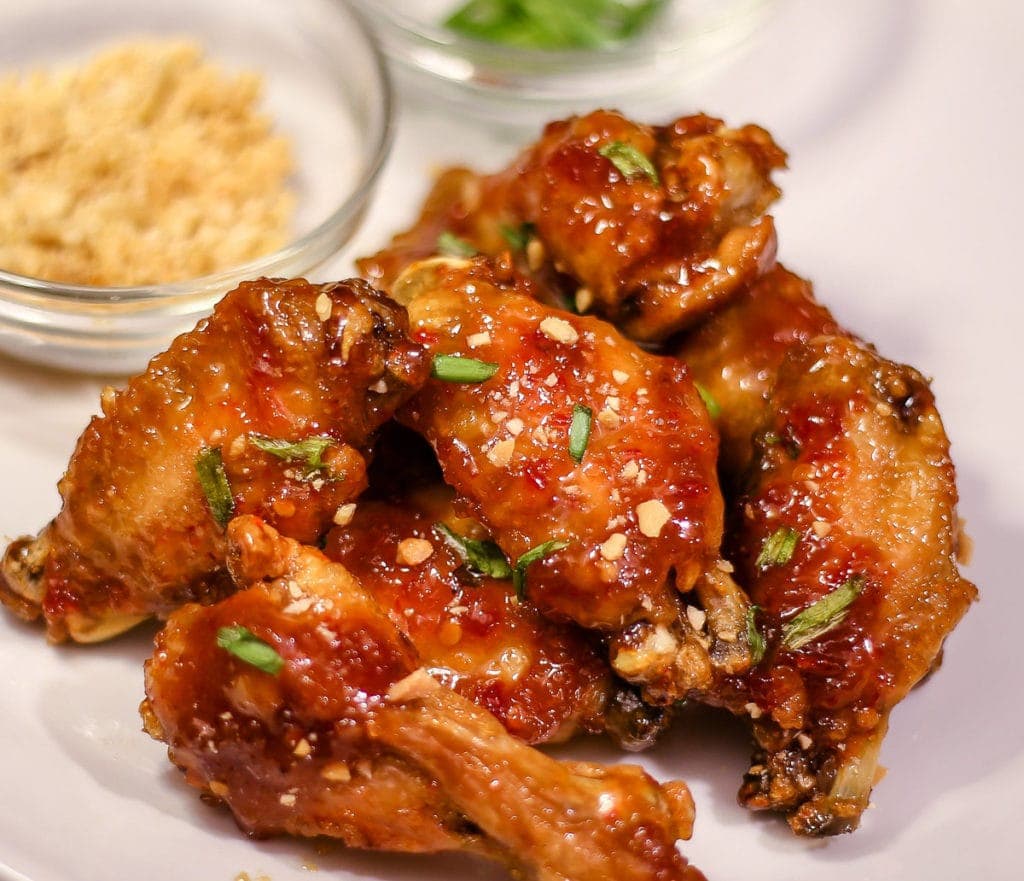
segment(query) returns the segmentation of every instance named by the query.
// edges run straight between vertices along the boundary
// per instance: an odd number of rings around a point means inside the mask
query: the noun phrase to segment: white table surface
[[[656,774],[687,778],[697,798],[698,824],[688,854],[713,879],[887,879],[1020,878],[1017,830],[1024,817],[1024,713],[1020,680],[1024,602],[1019,573],[1024,552],[1024,399],[1020,385],[1024,298],[1016,267],[1023,249],[1016,223],[1023,197],[1024,6],[1012,2],[788,0],[730,68],[682,86],[670,101],[621,109],[654,122],[701,109],[735,123],[754,121],[767,126],[791,155],[777,217],[782,260],[813,282],[843,323],[870,339],[889,357],[907,361],[931,376],[953,446],[965,519],[977,546],[970,572],[982,597],[949,641],[943,668],[895,712],[882,760],[890,768],[858,833],[824,842],[796,841],[777,820],[748,816],[733,797],[747,756],[743,732],[728,720],[702,713],[643,759]],[[167,765],[162,748],[137,731],[145,635],[93,650],[47,648],[38,632],[0,616],[0,878],[46,881],[116,881],[134,876],[159,881],[231,881],[240,870],[281,881],[306,878],[315,862],[325,878],[493,878],[496,870],[466,861],[317,852],[307,843],[247,843],[226,817],[200,805]],[[0,359],[0,537],[35,530],[57,509],[56,481],[105,381],[50,372]],[[452,161],[496,169],[529,134],[498,132],[420,102],[400,106],[396,146],[364,227],[346,251],[316,275],[325,279],[351,273],[350,256],[374,250],[392,231],[412,220],[432,172]],[[583,744],[575,754],[615,756],[599,744]]]

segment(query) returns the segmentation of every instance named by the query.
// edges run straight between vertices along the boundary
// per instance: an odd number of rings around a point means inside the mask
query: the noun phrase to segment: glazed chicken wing
[[[164,614],[189,600],[211,601],[230,588],[224,564],[224,522],[231,513],[257,513],[286,534],[314,542],[328,526],[337,508],[365,487],[364,451],[372,433],[423,380],[427,366],[420,349],[407,340],[405,311],[359,280],[329,285],[263,280],[245,283],[222,299],[209,319],[176,340],[121,392],[104,392],[102,415],[93,419],[79,441],[60,486],[63,510],[36,539],[23,539],[8,548],[0,578],[0,597],[23,617],[45,616],[50,640],[97,641],[116,634],[150,614]]]
[[[914,369],[883,360],[869,348],[841,332],[798,278],[780,269],[683,344],[682,354],[722,402],[723,431],[733,437],[729,468],[753,458],[732,517],[730,557],[758,609],[751,621],[765,639],[764,658],[741,680],[719,694],[738,711],[751,713],[759,749],[740,795],[747,806],[785,811],[795,831],[814,835],[855,829],[875,781],[878,753],[891,709],[935,665],[943,643],[976,595],[975,587],[959,575],[955,559],[958,537],[955,479],[946,437],[926,381]]]
[[[190,604],[172,615],[147,666],[147,699],[142,709],[147,731],[168,743],[170,756],[193,786],[228,805],[243,829],[255,834],[329,835],[354,847],[414,851],[463,850],[501,861],[522,877],[547,881],[673,881],[698,881],[704,876],[688,865],[676,846],[692,826],[692,802],[683,784],[658,785],[638,767],[557,762],[509,735],[495,718],[428,675],[414,650],[359,580],[315,550],[282,537],[255,517],[240,517],[228,527],[230,569],[243,590],[211,608]],[[230,641],[233,636],[245,641],[247,650]]]
[[[663,705],[710,686],[716,676],[744,669],[748,659],[745,631],[746,600],[718,556],[722,525],[722,502],[715,475],[716,439],[704,406],[682,363],[646,354],[603,322],[546,308],[528,296],[531,286],[506,266],[479,259],[475,261],[434,260],[412,266],[395,284],[395,293],[408,303],[412,333],[434,356],[435,376],[400,413],[400,419],[431,441],[446,478],[469,513],[485,526],[512,564],[520,589],[545,615],[609,634],[613,668],[626,679],[641,685],[648,700]],[[443,365],[481,364],[488,375],[473,382],[446,381]]]
[[[580,312],[592,309],[613,321],[635,340],[661,340],[701,318],[771,266],[775,256],[775,227],[765,211],[779,194],[769,174],[785,164],[785,155],[764,130],[752,125],[730,130],[721,120],[702,115],[683,117],[664,127],[641,126],[614,112],[599,111],[548,125],[541,138],[502,173],[483,178],[458,168],[441,177],[416,227],[397,237],[389,248],[359,264],[364,275],[389,286],[406,265],[437,252],[439,234],[449,231],[485,253],[495,254],[510,247],[521,248],[521,260],[542,283],[538,291],[543,297],[555,290],[568,294]]]

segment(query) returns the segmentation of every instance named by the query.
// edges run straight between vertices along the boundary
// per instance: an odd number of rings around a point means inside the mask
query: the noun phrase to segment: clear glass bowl
[[[279,251],[215,274],[186,281],[141,287],[105,288],[60,284],[0,271],[0,351],[37,363],[96,373],[123,373],[137,370],[175,335],[194,326],[223,294],[249,277],[303,275],[338,251],[356,229],[391,143],[392,90],[380,52],[357,15],[337,0],[42,0],[3,0],[0,4],[0,73],[82,61],[104,46],[140,37],[184,37],[198,42],[213,61],[229,69],[257,70],[264,79],[264,108],[293,145],[297,168],[292,182],[298,198],[293,241]]]
[[[666,94],[715,65],[723,62],[761,23],[773,0],[669,0],[653,22],[633,39],[611,48],[552,51],[520,48],[470,38],[444,28],[443,20],[466,0],[350,0],[373,27],[406,86],[425,87],[481,117],[514,124],[533,125],[542,118]]]

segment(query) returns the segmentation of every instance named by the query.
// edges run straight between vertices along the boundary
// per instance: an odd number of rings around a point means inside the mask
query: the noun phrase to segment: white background
[[[735,123],[758,121],[789,151],[791,170],[780,178],[786,196],[776,212],[782,260],[816,282],[817,292],[849,327],[875,342],[884,355],[914,364],[933,379],[959,471],[961,509],[977,547],[970,572],[982,598],[950,640],[942,670],[895,711],[882,759],[889,770],[859,833],[822,842],[797,841],[777,819],[750,816],[735,805],[734,794],[748,754],[742,730],[731,720],[699,712],[643,760],[657,775],[688,779],[698,802],[698,824],[688,852],[711,879],[899,879],[917,881],[974,877],[998,881],[1020,878],[1019,828],[1024,816],[1024,712],[1019,678],[1024,606],[1019,575],[1024,548],[1024,425],[1020,346],[1024,316],[1018,214],[1024,195],[1021,93],[1024,88],[1024,8],[1016,3],[894,0],[786,1],[733,67],[680,88],[671,101],[621,109],[654,122],[701,109]],[[225,815],[201,805],[170,768],[160,747],[141,734],[135,708],[142,695],[141,670],[150,632],[94,649],[47,648],[36,630],[0,617],[0,877],[41,881],[231,881],[240,870],[282,881],[308,877],[314,862],[325,877],[413,879],[496,878],[497,870],[459,859],[429,859],[318,851],[304,842],[248,843]],[[39,528],[58,507],[55,485],[78,434],[97,404],[101,381],[0,362],[0,537]],[[431,173],[450,161],[497,169],[528,135],[493,130],[420,103],[400,109],[397,144],[366,224],[346,254],[369,252],[413,217]],[[344,255],[319,274],[323,278],[351,272]],[[574,754],[614,756],[600,744],[582,744]]]

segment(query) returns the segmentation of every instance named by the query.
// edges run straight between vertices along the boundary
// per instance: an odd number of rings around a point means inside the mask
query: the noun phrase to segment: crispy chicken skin
[[[768,641],[765,659],[719,694],[735,711],[752,713],[758,750],[739,797],[750,808],[784,810],[797,833],[828,834],[855,829],[875,781],[878,753],[891,710],[936,663],[944,641],[976,596],[975,587],[959,575],[955,559],[958,535],[955,478],[946,436],[927,383],[915,370],[880,358],[873,350],[838,330],[828,311],[814,301],[807,283],[779,268],[683,343],[681,353],[722,403],[721,429],[732,455],[722,463],[725,469],[741,468],[751,459],[729,528],[730,558],[737,564],[737,577],[760,608],[755,619]],[[851,580],[862,589],[833,627],[800,647],[787,649],[782,636],[794,617]],[[774,564],[761,556],[767,541],[782,528],[798,536],[790,559]]]
[[[763,214],[780,193],[769,178],[772,171],[785,165],[785,154],[759,126],[730,129],[720,120],[698,114],[658,127],[636,124],[616,112],[599,111],[547,125],[540,139],[505,170],[486,178],[458,168],[441,176],[417,225],[380,253],[361,262],[360,269],[368,277],[388,287],[408,264],[436,252],[438,235],[446,230],[463,237],[484,253],[495,254],[508,249],[507,232],[528,224],[533,238],[519,258],[541,280],[540,293],[563,291],[581,311],[593,310],[616,323],[629,337],[654,342],[696,322],[770,267],[776,254],[773,220]],[[650,161],[652,173],[614,161],[615,148]]]
[[[255,517],[239,517],[229,525],[229,566],[242,591],[213,606],[188,605],[171,616],[146,667],[147,698],[141,709],[148,732],[168,743],[171,759],[207,797],[226,802],[243,828],[253,834],[330,835],[354,847],[414,851],[464,850],[501,861],[521,877],[546,881],[602,881],[606,878],[697,881],[703,877],[678,851],[677,842],[690,834],[693,804],[683,784],[658,785],[638,767],[555,762],[508,734],[495,718],[434,679],[421,667],[421,659],[365,587],[341,565],[280,535]],[[284,662],[277,675],[250,666],[217,646],[219,628],[241,625],[275,650]]]
[[[372,434],[423,380],[428,366],[420,349],[407,340],[405,311],[360,280],[324,285],[266,279],[243,284],[220,301],[212,316],[178,338],[121,392],[104,392],[102,415],[94,418],[83,433],[60,485],[63,509],[37,539],[22,539],[7,550],[0,579],[0,597],[24,617],[45,616],[49,639],[90,642],[110,637],[151,614],[165,614],[186,601],[213,601],[231,588],[224,565],[224,529],[213,517],[197,475],[197,458],[204,450],[219,449],[236,513],[256,513],[289,535],[312,542],[322,534],[340,504],[360,493],[366,483],[363,453]],[[289,441],[321,436],[331,438],[320,467],[309,472],[306,462],[280,458],[253,445],[250,434]]]
[[[497,365],[494,376],[480,383],[454,383],[432,378],[399,414],[402,421],[431,441],[444,473],[466,510],[484,525],[512,562],[550,541],[567,543],[533,562],[525,573],[528,596],[543,614],[609,634],[612,667],[627,680],[642,685],[649,701],[663,705],[711,685],[717,675],[743,670],[748,660],[744,626],[747,601],[725,572],[718,557],[722,523],[722,502],[715,475],[716,439],[703,404],[681,362],[646,354],[600,320],[555,311],[530,298],[531,286],[508,266],[478,258],[474,261],[433,260],[412,266],[395,284],[396,293],[408,302],[412,336],[433,354],[473,358]],[[593,412],[589,436],[580,463],[569,454],[569,430],[578,405]],[[691,594],[689,614],[681,594]]]

